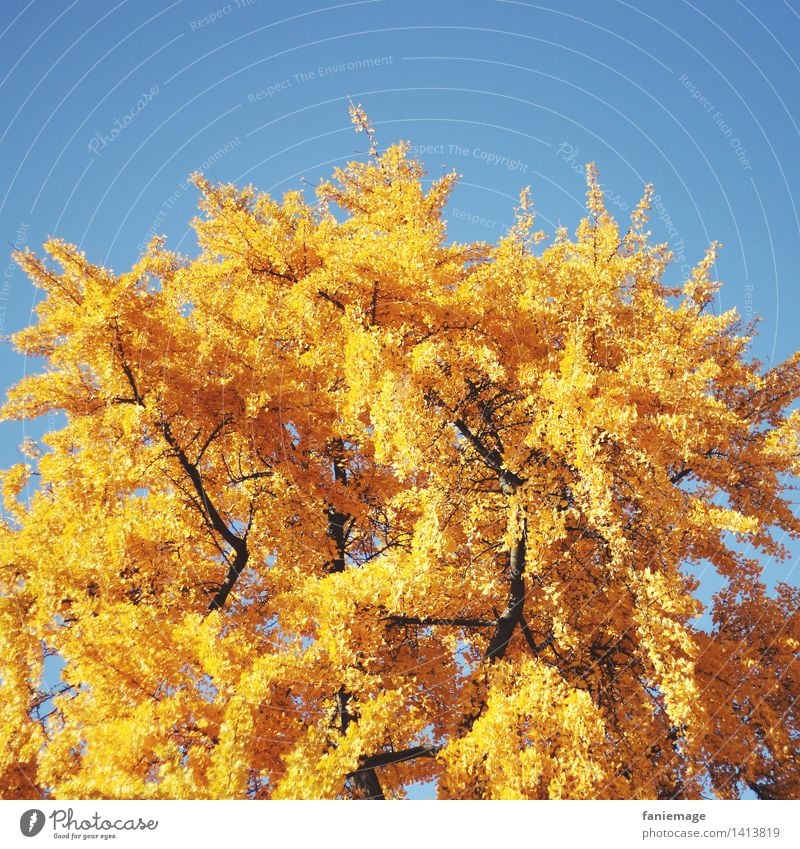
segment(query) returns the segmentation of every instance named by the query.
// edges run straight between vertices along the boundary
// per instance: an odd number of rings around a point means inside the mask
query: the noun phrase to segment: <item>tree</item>
[[[623,233],[605,209],[596,172],[588,169],[588,214],[572,237],[562,228],[546,246],[523,192],[514,227],[495,244],[448,242],[443,212],[456,175],[424,185],[424,170],[402,143],[380,152],[362,111],[353,120],[370,135],[370,156],[337,171],[311,204],[293,191],[281,200],[195,176],[204,217],[194,222],[201,251],[195,259],[178,256],[156,238],[129,273],[115,274],[57,239],[45,245],[59,269],[26,251],[17,259],[44,293],[36,324],[15,335],[17,349],[47,364],[11,390],[3,414],[8,420],[63,411],[67,420],[4,474],[5,517],[0,538],[0,671],[2,682],[0,786],[5,797],[102,798],[378,798],[402,796],[409,783],[432,780],[445,798],[698,798],[703,792],[735,798],[748,786],[764,799],[800,796],[798,686],[800,591],[783,583],[770,595],[761,581],[758,556],[783,557],[782,535],[800,533],[789,499],[790,477],[798,473],[800,355],[766,371],[747,354],[750,334],[733,311],[715,316],[714,245],[684,284],[665,283],[671,254],[645,232],[650,187]],[[704,611],[694,571],[714,567],[725,581],[709,607],[714,626],[704,631],[692,620]],[[41,680],[44,657],[55,652],[66,662],[56,693]]]

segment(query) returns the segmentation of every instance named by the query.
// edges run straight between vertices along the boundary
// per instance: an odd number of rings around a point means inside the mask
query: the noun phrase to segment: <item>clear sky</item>
[[[365,106],[383,146],[402,137],[416,146],[433,176],[455,168],[463,177],[449,206],[449,234],[455,239],[496,239],[510,222],[520,189],[530,184],[543,229],[576,225],[584,208],[584,162],[597,161],[611,211],[624,220],[650,181],[658,194],[651,228],[678,256],[671,278],[678,281],[713,239],[724,243],[717,274],[725,281],[718,307],[762,318],[754,353],[767,363],[783,359],[800,346],[798,276],[800,254],[800,0],[671,0],[543,0],[539,3],[510,0],[362,0],[346,3],[332,0],[3,0],[0,27],[0,221],[4,250],[0,306],[0,336],[28,325],[37,293],[8,257],[12,245],[37,247],[51,234],[80,245],[90,259],[125,271],[152,232],[167,234],[169,246],[191,253],[194,244],[187,226],[198,199],[186,176],[202,168],[211,179],[247,183],[274,194],[317,182],[335,166],[364,153],[364,138],[351,132],[346,98]],[[0,468],[16,461],[23,434],[39,435],[47,422],[0,424]],[[3,391],[39,363],[27,363],[6,344],[0,345],[0,381]],[[796,561],[765,565],[771,581],[777,574],[797,584]],[[714,583],[703,575],[706,593]]]

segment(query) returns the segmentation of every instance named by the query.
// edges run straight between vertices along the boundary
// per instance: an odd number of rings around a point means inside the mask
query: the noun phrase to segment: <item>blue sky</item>
[[[677,281],[713,239],[724,243],[717,274],[725,281],[718,306],[762,318],[754,353],[766,362],[782,360],[798,347],[800,240],[800,0],[673,0],[563,0],[559,2],[367,0],[361,2],[237,0],[4,0],[0,36],[0,174],[0,227],[5,252],[0,290],[0,335],[28,325],[37,293],[8,257],[12,245],[37,247],[51,234],[79,244],[91,259],[124,271],[152,232],[166,233],[170,245],[190,253],[194,247],[188,225],[198,197],[185,178],[202,166],[211,179],[249,183],[273,194],[315,183],[336,165],[365,153],[364,137],[353,134],[347,112],[347,96],[366,107],[383,146],[402,137],[416,146],[434,176],[454,168],[463,176],[449,206],[449,234],[456,239],[496,239],[510,222],[520,189],[530,184],[543,229],[576,225],[584,208],[584,162],[597,161],[611,211],[624,220],[647,182],[654,182],[658,198],[650,229],[680,257],[671,274]],[[22,436],[40,434],[46,422],[0,424],[0,468],[16,461]],[[4,344],[0,346],[0,379],[3,391],[33,367]],[[793,561],[766,572],[798,580]]]

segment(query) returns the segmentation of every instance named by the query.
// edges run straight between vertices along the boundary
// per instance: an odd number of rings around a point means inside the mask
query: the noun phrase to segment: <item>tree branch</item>
[[[201,448],[194,462],[195,467],[199,463],[210,445],[224,428],[233,420],[230,414],[224,414],[208,436]]]
[[[445,618],[417,617],[392,614],[382,618],[385,621],[389,621],[391,625],[399,626],[406,625],[431,626],[480,627],[495,627],[497,624],[497,620],[485,620],[473,618],[465,618],[461,617]]]
[[[144,406],[143,399],[139,392],[135,379],[126,359],[119,336],[119,330],[115,322],[116,332],[116,344],[115,348],[120,359],[121,366],[128,382],[132,390],[134,398],[132,402],[143,408]]]
[[[329,503],[327,508],[328,522],[328,535],[334,542],[336,554],[327,569],[329,573],[343,572],[346,564],[347,544],[348,531],[346,525],[351,516],[344,512],[337,510],[333,504]],[[343,466],[339,457],[334,457],[332,462],[334,483],[341,482],[344,486],[348,486],[347,471]],[[338,445],[339,451],[343,446]]]
[[[207,495],[200,473],[196,465],[189,460],[173,435],[169,423],[165,419],[160,422],[164,437],[180,464],[192,483],[213,529],[235,550],[244,545],[243,540],[231,531]]]
[[[358,798],[368,800],[385,800],[380,782],[373,767],[364,765],[357,770],[348,774],[347,778],[352,781]],[[346,734],[349,725],[357,719],[348,709],[348,704],[352,696],[341,686],[336,694],[336,708],[342,734]]]
[[[328,571],[332,573],[344,571],[347,550],[347,536],[345,530],[345,523],[350,517],[329,504],[328,509],[328,534],[336,546],[336,556]],[[369,800],[386,800],[376,772],[371,767],[364,767],[346,777],[353,782],[357,798]],[[345,735],[350,724],[357,721],[357,717],[348,710],[348,704],[352,696],[342,685],[335,696],[341,732]],[[347,472],[343,465],[339,456],[334,456],[333,461],[334,483],[341,482],[344,486],[348,485]],[[342,447],[340,443],[334,446],[341,452]]]
[[[220,535],[235,553],[234,560],[230,565],[225,579],[209,604],[209,611],[221,609],[248,561],[249,555],[246,539],[238,536],[232,532],[208,496],[199,471],[195,463],[190,462],[172,433],[169,422],[162,418],[161,425],[162,433],[184,471],[191,481],[199,499],[200,507],[212,529]]]
[[[370,757],[363,759],[361,767],[356,772],[367,769],[373,769],[391,765],[403,762],[420,757],[435,757],[442,747],[434,745],[417,746],[398,751],[379,753]]]
[[[235,557],[229,568],[225,579],[214,595],[209,605],[209,611],[220,610],[226,602],[229,595],[246,565],[249,558],[249,552],[245,545],[240,551],[236,551]]]
[[[693,470],[688,467],[681,470],[681,471],[669,476],[672,483],[676,484],[680,481],[687,476],[692,473]]]
[[[471,430],[463,419],[456,419],[453,424],[488,467],[497,473],[501,491],[506,495],[510,494],[525,482],[522,478],[503,466],[503,457],[497,449],[489,449]]]
[[[343,303],[325,291],[320,288],[317,292],[318,295],[332,304],[338,309],[343,312],[345,308]]]
[[[524,584],[523,575],[526,557],[526,530],[524,520],[521,534],[512,547],[509,553],[509,572],[510,576],[508,601],[505,609],[499,618],[494,632],[491,638],[485,654],[485,660],[499,659],[503,657],[514,631],[522,616],[524,604]]]
[[[536,658],[547,647],[552,644],[553,640],[552,635],[548,635],[542,643],[538,645],[536,643],[532,633],[523,615],[520,615],[520,626],[527,643]]]
[[[371,303],[371,316],[370,325],[374,326],[376,322],[376,318],[378,297],[378,281],[374,281],[373,285],[373,289]]]

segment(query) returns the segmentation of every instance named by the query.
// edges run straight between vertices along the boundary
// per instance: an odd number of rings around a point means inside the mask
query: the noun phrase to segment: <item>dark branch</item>
[[[228,414],[224,414],[213,429],[205,441],[200,450],[194,463],[195,466],[200,462],[206,451],[210,445],[227,425],[231,423],[232,417]]]
[[[385,800],[381,785],[373,767],[364,765],[347,776],[352,782],[356,792],[357,798],[368,800]],[[344,688],[340,687],[336,694],[336,708],[342,734],[346,734],[348,728],[351,723],[358,720],[349,710],[347,706],[352,696]]]
[[[237,580],[248,562],[249,552],[245,537],[240,537],[232,532],[208,496],[201,476],[196,464],[190,462],[172,433],[169,422],[162,420],[161,426],[165,439],[175,455],[182,468],[191,481],[197,495],[200,508],[209,525],[233,550],[235,555],[233,561],[230,565],[225,579],[212,599],[209,605],[211,611],[220,609],[225,603]]]
[[[229,595],[246,565],[249,558],[249,552],[245,545],[242,550],[236,552],[234,560],[231,564],[225,578],[209,604],[209,611],[220,610],[226,602]]]
[[[517,625],[522,617],[525,593],[523,575],[526,557],[526,538],[525,523],[520,535],[509,552],[509,594],[507,604],[505,609],[499,618],[494,632],[491,638],[485,654],[485,660],[501,659],[504,655],[509,642]]]
[[[679,482],[688,475],[692,473],[692,469],[687,467],[676,473],[672,475],[670,475],[670,479],[673,484],[677,484]]]
[[[229,484],[233,485],[235,484],[242,483],[249,480],[254,480],[263,478],[272,477],[275,473],[271,470],[264,471],[261,471],[237,475],[229,475]]]
[[[745,783],[748,788],[754,792],[759,800],[779,800],[783,798],[787,798],[775,792],[769,787],[752,780],[746,780]]]
[[[345,308],[343,303],[325,291],[320,289],[317,292],[318,295],[332,304],[338,309],[343,312]]]
[[[523,484],[525,480],[503,466],[503,457],[497,449],[489,449],[471,430],[463,419],[456,419],[453,424],[488,467],[497,473],[501,491],[505,494],[511,494],[517,488]]]
[[[330,572],[344,572],[347,550],[347,533],[345,529],[346,522],[352,517],[339,511],[331,504],[328,508],[328,534],[333,541],[336,548],[336,556],[329,569]],[[368,800],[385,800],[380,781],[374,769],[364,766],[356,772],[349,774],[347,778],[351,781],[357,798]],[[351,722],[357,722],[357,716],[349,711],[348,706],[352,696],[342,685],[335,695],[341,733],[345,735]],[[339,456],[334,456],[333,461],[334,482],[348,486],[347,472]],[[338,440],[334,445],[341,454],[342,444]]]
[[[119,338],[117,338],[116,345],[116,350],[120,358],[121,366],[133,393],[135,403],[139,406],[144,407],[144,403],[142,397],[139,392],[135,379],[126,358]],[[117,329],[117,334],[120,332]]]
[[[376,317],[378,296],[378,282],[374,280],[373,288],[371,304],[371,316],[370,325],[375,325],[376,321]]]
[[[553,640],[552,635],[548,635],[542,643],[538,645],[536,643],[532,633],[524,617],[520,614],[520,626],[526,641],[535,656],[538,657],[541,652],[551,644]]]
[[[268,274],[289,283],[297,283],[297,278],[292,274],[279,272],[273,267],[259,267],[257,268],[250,265],[251,270],[257,273]]]
[[[185,453],[172,434],[169,422],[162,420],[161,425],[162,431],[167,442],[178,460],[180,465],[191,481],[212,527],[235,550],[244,545],[244,541],[231,531],[207,495],[200,473],[196,465],[189,461]]]
[[[364,759],[363,758],[361,767],[356,772],[368,769],[374,769],[399,763],[414,759],[418,757],[435,757],[441,749],[441,746],[430,745],[426,746],[418,746],[398,751],[380,753]]]
[[[331,505],[327,508],[328,522],[328,535],[334,542],[336,554],[333,560],[328,563],[327,570],[330,573],[337,573],[345,571],[346,557],[346,536],[345,525],[350,515],[341,512]]]
[[[390,623],[390,625],[445,626],[466,627],[495,627],[497,624],[497,620],[486,620],[471,618],[465,618],[459,617],[445,618],[418,617],[399,615],[390,615],[382,618]]]

